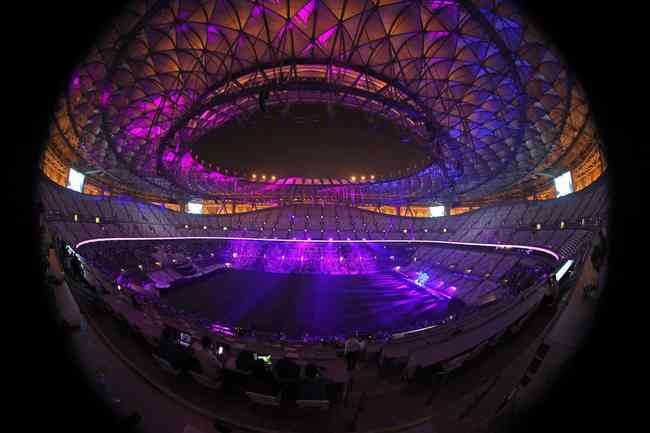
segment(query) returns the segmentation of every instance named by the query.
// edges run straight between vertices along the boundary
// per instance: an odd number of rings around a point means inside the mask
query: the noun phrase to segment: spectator
[[[211,350],[212,342],[208,335],[201,338],[200,343],[194,342],[192,345],[193,353],[200,367],[200,373],[214,380],[218,379],[221,375],[221,370],[222,366],[220,361]]]
[[[305,377],[308,379],[315,379],[319,376],[318,368],[315,364],[311,363],[310,363],[306,365],[305,370]]]
[[[174,331],[167,326],[163,331],[160,341],[159,350],[159,356],[168,361],[176,369],[186,369],[188,360],[187,352],[181,349],[175,338]]]
[[[279,385],[275,378],[266,368],[264,361],[258,358],[252,365],[252,382],[248,388],[250,391],[265,395],[277,395],[280,391]]]
[[[231,351],[229,347],[226,347],[225,352],[225,359],[223,363],[224,368],[228,369],[233,370],[237,368],[236,361],[236,357],[233,351]]]
[[[300,367],[292,361],[285,357],[277,361],[274,368],[276,374],[278,378],[285,380],[292,379],[298,379],[300,372]]]
[[[237,369],[248,372],[252,370],[254,365],[254,360],[252,352],[244,350],[242,350],[236,360],[236,365]]]
[[[345,342],[344,351],[344,356],[346,360],[347,366],[347,370],[351,371],[355,369],[361,347],[360,343],[356,337],[351,334]]]
[[[556,304],[559,294],[559,286],[557,281],[555,275],[551,275],[548,279],[545,291],[544,301],[549,308],[553,308]]]
[[[325,383],[318,373],[318,368],[315,364],[311,363],[305,367],[305,379],[301,385],[300,394],[300,399],[307,400],[325,400],[326,396]]]

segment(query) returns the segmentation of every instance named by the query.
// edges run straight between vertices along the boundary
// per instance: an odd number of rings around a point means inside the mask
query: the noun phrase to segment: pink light
[[[447,36],[451,33],[444,31],[432,31],[430,32],[426,32],[426,38],[428,41],[432,39],[435,39]]]
[[[293,28],[293,25],[291,21],[290,20],[287,24],[281,27],[276,36],[276,38],[278,38],[282,37],[287,30]]]
[[[263,7],[259,5],[256,5],[251,12],[251,14],[253,17],[257,17],[262,13],[263,9]]]
[[[219,32],[217,26],[211,25],[207,25],[207,30],[208,42],[214,42],[218,39],[219,35]]]
[[[181,162],[181,169],[184,170],[189,170],[192,166],[194,162],[193,158],[189,152],[188,152],[182,157]]]
[[[301,54],[305,55],[309,50],[314,48],[316,45],[312,43],[309,43],[303,50]]]
[[[452,245],[469,246],[490,247],[498,249],[515,249],[524,251],[529,250],[537,251],[551,256],[559,262],[560,256],[552,250],[540,247],[524,245],[461,242],[430,240],[420,240],[416,239],[406,240],[393,239],[375,240],[368,240],[364,241],[356,240],[349,241],[343,240],[334,240],[331,238],[328,240],[311,240],[310,243],[326,243],[330,242],[337,243],[374,243],[387,244],[391,243],[400,244],[431,244]],[[248,241],[271,242],[309,242],[304,240],[255,238],[239,237],[207,236],[180,236],[176,237],[122,237],[100,238],[89,239],[78,243],[76,248],[89,244],[100,242],[121,241],[173,240],[233,240]]]
[[[433,0],[431,3],[431,8],[434,10],[440,9],[447,6],[451,6],[454,5],[454,1],[445,0],[441,1],[437,0]]]
[[[334,26],[322,34],[318,37],[317,41],[319,45],[323,46],[336,30],[336,26]]]
[[[110,91],[106,90],[104,90],[101,94],[100,102],[102,106],[107,104],[110,97]]]
[[[305,4],[296,14],[291,21],[298,21],[303,23],[301,24],[307,24],[308,21],[315,8],[315,0],[311,0],[311,1]]]

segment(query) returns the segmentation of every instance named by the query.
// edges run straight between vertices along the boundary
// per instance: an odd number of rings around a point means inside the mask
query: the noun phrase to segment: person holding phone
[[[200,368],[200,373],[207,377],[217,380],[221,377],[222,364],[218,357],[212,352],[212,340],[207,335],[201,338],[200,342],[195,341],[192,345],[193,354],[197,361]]]

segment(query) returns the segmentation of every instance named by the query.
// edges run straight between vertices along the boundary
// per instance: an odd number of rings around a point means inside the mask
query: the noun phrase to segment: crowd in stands
[[[434,218],[412,218],[389,216],[354,208],[296,205],[236,215],[214,216],[185,214],[121,197],[97,197],[80,194],[43,181],[44,222],[57,237],[71,243],[95,237],[117,236],[122,237],[199,236],[203,235],[287,238],[291,236],[301,239],[312,235],[316,238],[353,239],[367,238],[452,240],[462,242],[535,245],[548,247],[566,257],[578,256],[599,228],[604,226],[607,207],[606,183],[598,182],[585,190],[554,200],[539,202],[520,202],[484,208],[458,216]],[[139,286],[153,286],[150,273],[163,269],[172,269],[179,274],[188,275],[216,263],[228,262],[233,268],[283,272],[349,274],[381,271],[393,263],[405,272],[427,272],[432,284],[444,283],[444,288],[468,305],[480,306],[502,298],[505,294],[517,292],[537,279],[539,272],[530,267],[517,273],[518,263],[526,257],[516,254],[503,254],[457,249],[442,249],[423,246],[409,250],[398,248],[383,250],[343,244],[293,245],[289,248],[284,244],[242,242],[213,240],[155,241],[132,242],[126,241],[89,244],[79,248],[84,259],[113,279],[121,278]],[[327,336],[304,336],[304,340],[319,341]],[[173,308],[159,304],[158,309],[173,312]],[[414,326],[429,326],[426,320]]]
[[[121,198],[85,196],[47,183],[43,184],[43,240],[46,245],[52,245],[60,258],[68,275],[84,281],[88,270],[102,274],[108,284],[96,288],[114,314],[136,329],[174,369],[200,374],[230,390],[241,388],[267,395],[285,395],[295,398],[318,399],[327,393],[328,382],[315,362],[300,366],[289,357],[275,358],[271,365],[252,351],[236,349],[223,338],[235,336],[225,324],[218,324],[177,311],[156,298],[118,289],[112,285],[118,275],[126,274],[139,283],[150,282],[148,273],[165,267],[190,263],[199,268],[216,261],[239,259],[240,266],[267,270],[265,262],[282,272],[292,272],[292,267],[282,267],[281,247],[268,243],[259,243],[261,249],[250,252],[241,244],[225,240],[141,241],[136,248],[128,241],[89,244],[80,248],[84,263],[66,251],[66,245],[101,237],[227,236],[312,239],[429,239],[468,242],[534,245],[551,248],[564,258],[577,257],[595,235],[601,239],[591,258],[595,268],[602,264],[607,242],[601,228],[606,224],[606,184],[600,182],[581,192],[546,202],[522,202],[484,208],[458,216],[427,219],[396,217],[345,207],[293,206],[219,217],[178,213],[156,206]],[[465,320],[477,323],[483,308],[511,308],[493,301],[505,292],[512,298],[550,273],[546,263],[531,263],[526,254],[456,249],[418,247],[401,253],[364,250],[362,257],[380,256],[380,260],[350,270],[359,250],[345,245],[329,246],[309,247],[302,252],[308,263],[298,270],[306,272],[323,272],[316,264],[321,254],[344,258],[334,272],[372,272],[394,262],[403,264],[403,272],[425,272],[457,289],[459,299],[477,307]],[[354,370],[367,342],[341,336],[308,336],[301,341],[329,349],[344,356],[347,369]],[[177,335],[167,326],[172,322],[193,336],[190,348],[179,345]],[[372,335],[376,343],[387,343],[393,332]],[[286,336],[275,335],[269,340],[294,344]],[[406,352],[426,349],[423,342]],[[435,330],[443,342],[444,326]],[[288,263],[297,259],[294,246]],[[259,260],[269,255],[269,262]]]
[[[554,200],[514,202],[485,207],[459,215],[431,218],[399,217],[343,206],[296,205],[279,207],[252,212],[228,215],[199,215],[177,212],[158,206],[122,197],[88,196],[71,191],[44,180],[41,184],[41,193],[48,225],[68,242],[74,244],[88,239],[110,237],[130,237],[209,236],[307,240],[311,239],[334,240],[390,239],[394,240],[425,239],[446,241],[534,245],[551,249],[566,257],[577,254],[576,248],[585,241],[587,234],[607,224],[607,185],[604,180],[596,182],[584,190]]]
[[[179,331],[166,327],[162,333],[156,355],[170,364],[172,368],[180,372],[199,374],[230,394],[242,390],[260,394],[276,396],[283,395],[285,399],[303,400],[327,400],[331,393],[327,388],[335,386],[334,382],[322,375],[323,368],[311,363],[301,365],[286,357],[273,360],[268,356],[262,356],[247,350],[240,350],[236,352],[228,344],[220,345],[207,336],[194,340],[188,348],[179,343]]]

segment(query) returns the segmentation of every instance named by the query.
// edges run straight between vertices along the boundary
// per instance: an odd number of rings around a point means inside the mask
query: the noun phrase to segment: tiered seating
[[[555,200],[519,202],[487,207],[462,215],[427,219],[385,215],[359,209],[341,206],[295,205],[233,215],[208,216],[179,213],[164,208],[122,197],[101,197],[84,195],[57,186],[44,179],[41,189],[48,222],[57,234],[72,243],[94,238],[119,237],[237,236],[254,238],[359,240],[364,239],[388,239],[395,240],[424,239],[463,242],[490,243],[509,243],[549,247],[569,258],[578,251],[580,242],[590,239],[585,233],[593,231],[605,221],[607,206],[605,181],[601,181],[582,191]]]

